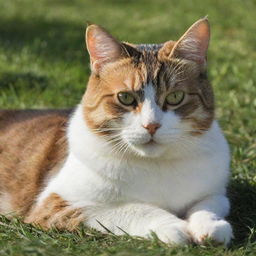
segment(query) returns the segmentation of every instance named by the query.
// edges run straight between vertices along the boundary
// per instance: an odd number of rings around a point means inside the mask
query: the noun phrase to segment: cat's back
[[[59,118],[67,119],[71,113],[73,109],[53,110],[49,109],[43,110],[32,110],[34,109],[28,110],[1,110],[0,108],[0,131],[1,131],[0,135],[3,135],[3,130],[5,130],[15,127],[13,126],[25,125],[23,124],[29,125],[43,119],[49,121],[47,122],[53,121],[53,119],[57,120]]]
[[[65,130],[72,110],[0,110],[0,213],[17,211],[23,214],[29,210],[35,198],[41,189],[46,179],[58,171],[66,157],[67,149]]]

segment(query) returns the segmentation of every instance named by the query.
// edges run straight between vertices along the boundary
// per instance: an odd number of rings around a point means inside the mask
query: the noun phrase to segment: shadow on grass
[[[0,73],[0,83],[1,89],[9,89],[11,85],[16,90],[30,90],[35,89],[39,91],[42,91],[47,88],[49,82],[47,78],[48,77],[37,75],[31,72],[22,73],[10,72],[3,72],[5,73]]]
[[[255,240],[256,236],[255,230],[256,226],[256,186],[244,179],[240,179],[232,181],[229,187],[229,196],[231,200],[231,211],[229,219],[231,221],[234,231],[234,237],[235,235],[234,244],[239,245],[245,243],[250,238],[251,241]],[[251,231],[254,230],[254,232]]]
[[[49,21],[39,18],[34,18],[31,20],[25,20],[18,18],[9,20],[0,18],[0,44],[3,49],[19,56],[22,50],[27,49],[40,58],[45,58],[50,61],[62,60],[63,61],[77,61],[88,62],[88,56],[86,53],[86,61],[83,52],[85,52],[84,34],[86,26],[58,20]]]

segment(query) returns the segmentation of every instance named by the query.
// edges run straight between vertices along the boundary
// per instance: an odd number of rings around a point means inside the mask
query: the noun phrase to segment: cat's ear
[[[176,43],[170,41],[164,44],[162,52],[169,53],[169,58],[178,58],[191,60],[196,62],[200,64],[206,64],[207,55],[207,51],[209,43],[210,37],[210,28],[209,23],[207,18],[203,18],[194,23]]]
[[[121,44],[111,35],[104,29],[98,25],[92,24],[87,27],[85,38],[87,47],[90,57],[91,64],[91,68],[93,72],[97,73],[102,69],[105,64],[116,61],[120,58],[125,55],[125,52]]]

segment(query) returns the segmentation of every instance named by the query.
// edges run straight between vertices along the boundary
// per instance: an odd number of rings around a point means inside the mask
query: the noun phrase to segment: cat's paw
[[[185,221],[183,222],[175,223],[167,225],[161,225],[157,227],[151,229],[151,231],[155,233],[159,239],[165,243],[172,244],[180,245],[184,244],[188,244],[191,240],[191,239],[188,233],[187,227],[187,223]]]
[[[224,220],[211,220],[203,221],[199,219],[197,220],[191,221],[188,226],[189,233],[191,234],[193,241],[199,244],[203,244],[206,239],[208,239],[212,240],[217,243],[226,245],[229,243],[233,236],[232,229],[231,225],[226,221]]]

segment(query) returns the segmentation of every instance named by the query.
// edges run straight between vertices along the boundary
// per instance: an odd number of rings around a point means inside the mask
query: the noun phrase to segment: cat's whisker
[[[121,131],[124,129],[121,127],[119,128],[104,128],[92,129],[93,132],[99,132],[97,133],[108,132]]]
[[[122,156],[120,158],[120,165],[123,161],[124,157],[126,153],[129,149],[129,146],[126,142],[124,147]]]
[[[116,146],[119,142],[120,144],[121,138],[116,138],[105,142],[102,146],[104,147],[105,145],[105,147],[111,145],[112,145],[112,147]]]
[[[118,133],[118,131],[113,132],[105,134],[102,134],[102,131],[97,131],[99,132],[94,131],[93,133],[96,135],[100,135],[101,138],[112,138],[116,137],[120,135],[120,133]]]
[[[120,137],[119,134],[117,134],[113,135],[109,136],[111,135],[101,135],[101,137],[105,140],[105,144],[106,143],[116,140],[114,139],[118,139]]]
[[[123,146],[124,142],[124,141],[120,139],[120,141],[114,144],[113,147],[109,153],[114,153],[112,152],[117,153],[119,152],[121,147]]]
[[[125,143],[121,144],[115,149],[116,150],[112,152],[116,153],[120,154],[118,155],[122,154],[120,158],[119,159],[119,160],[121,163],[125,154],[125,152],[124,154],[125,149],[129,146]],[[123,151],[123,155],[122,153]]]
[[[119,148],[118,147],[118,152],[121,153],[126,146],[126,142],[125,144],[122,140],[122,142]]]

